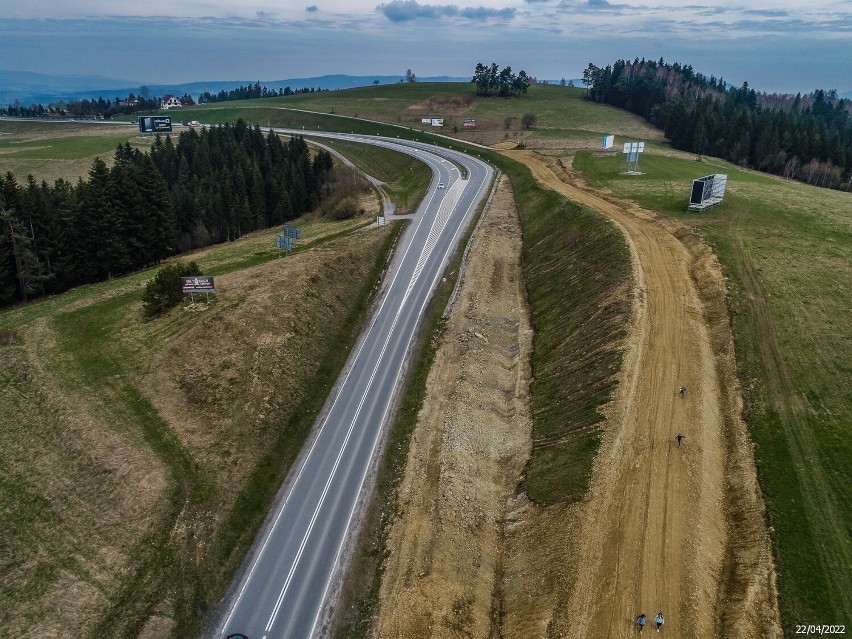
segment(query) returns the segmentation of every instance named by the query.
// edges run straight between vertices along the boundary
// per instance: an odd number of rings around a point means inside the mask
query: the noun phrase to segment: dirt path
[[[594,469],[590,494],[577,513],[573,557],[577,569],[563,613],[555,610],[550,624],[556,635],[576,637],[630,637],[637,631],[632,620],[642,611],[651,619],[661,610],[666,617],[665,632],[672,637],[767,637],[779,635],[775,605],[774,578],[750,446],[740,419],[729,331],[724,331],[724,284],[714,260],[685,229],[646,212],[626,208],[596,194],[566,183],[567,175],[557,161],[526,153],[510,155],[528,165],[540,182],[579,203],[602,212],[624,230],[633,255],[635,278],[634,314],[621,381],[607,419],[604,441]],[[681,447],[674,441],[678,432],[686,435]],[[688,388],[683,398],[677,393],[680,386]]]

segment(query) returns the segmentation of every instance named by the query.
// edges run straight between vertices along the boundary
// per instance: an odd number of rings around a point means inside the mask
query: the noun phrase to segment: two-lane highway
[[[356,528],[359,501],[365,500],[365,486],[376,456],[422,314],[455,247],[492,181],[493,169],[472,156],[423,144],[370,136],[318,134],[387,147],[420,158],[433,169],[433,183],[412,225],[401,240],[381,299],[315,429],[315,436],[291,473],[277,503],[222,606],[208,637],[220,639],[239,632],[252,639],[305,639],[324,635],[328,608],[334,601],[345,545]],[[464,166],[468,177],[462,180],[458,166]]]

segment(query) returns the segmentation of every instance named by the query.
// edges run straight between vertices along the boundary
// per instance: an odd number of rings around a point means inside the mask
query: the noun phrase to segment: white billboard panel
[[[689,203],[688,210],[693,211],[703,211],[722,203],[725,191],[727,180],[727,174],[713,174],[693,180]]]
[[[712,195],[713,197],[722,198],[724,197],[727,179],[727,174],[715,174],[713,182]]]
[[[604,150],[613,148],[614,144],[614,135],[605,135],[602,140],[602,147]]]
[[[432,118],[431,121],[431,125],[434,126],[440,126],[440,127],[444,126],[444,120],[441,116],[441,118]]]

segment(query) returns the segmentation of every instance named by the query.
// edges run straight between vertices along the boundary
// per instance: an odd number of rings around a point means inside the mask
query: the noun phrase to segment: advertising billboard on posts
[[[140,116],[138,119],[140,133],[168,133],[172,132],[172,126],[171,117],[167,116]]]
[[[213,276],[193,276],[191,277],[181,277],[182,292],[185,294],[194,293],[208,293],[215,292],[214,280]]]

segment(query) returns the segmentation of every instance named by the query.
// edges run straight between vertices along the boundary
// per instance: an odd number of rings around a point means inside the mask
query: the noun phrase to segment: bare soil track
[[[631,249],[634,267],[633,314],[619,386],[606,412],[603,442],[594,466],[590,491],[583,503],[542,507],[529,503],[511,487],[519,455],[530,450],[517,437],[530,437],[525,409],[517,403],[525,398],[525,349],[513,363],[515,384],[503,391],[516,402],[512,411],[499,406],[475,419],[458,419],[459,406],[488,406],[486,377],[508,363],[482,343],[475,392],[463,392],[472,372],[466,366],[469,349],[447,346],[454,353],[430,379],[436,403],[424,406],[424,416],[433,413],[432,428],[418,425],[403,488],[402,511],[391,538],[377,634],[383,637],[630,637],[636,633],[635,617],[643,611],[651,620],[659,610],[667,617],[663,633],[674,638],[761,638],[781,636],[772,558],[750,440],[742,419],[724,281],[714,256],[687,227],[581,185],[561,161],[528,152],[511,152],[510,156],[528,165],[540,183],[608,216],[623,232]],[[501,299],[491,246],[474,257],[493,262],[483,272],[469,271],[448,332],[448,343],[456,339],[461,322],[476,320],[469,300],[488,290],[477,304],[513,307]],[[513,451],[508,457],[491,457],[478,450],[478,463],[461,464],[454,442],[465,440],[485,423],[496,438],[492,451]],[[504,474],[500,484],[489,479],[501,468]],[[515,323],[525,313],[522,307],[511,315]],[[499,200],[486,217],[499,215]],[[680,447],[674,438],[679,432],[686,436]]]

